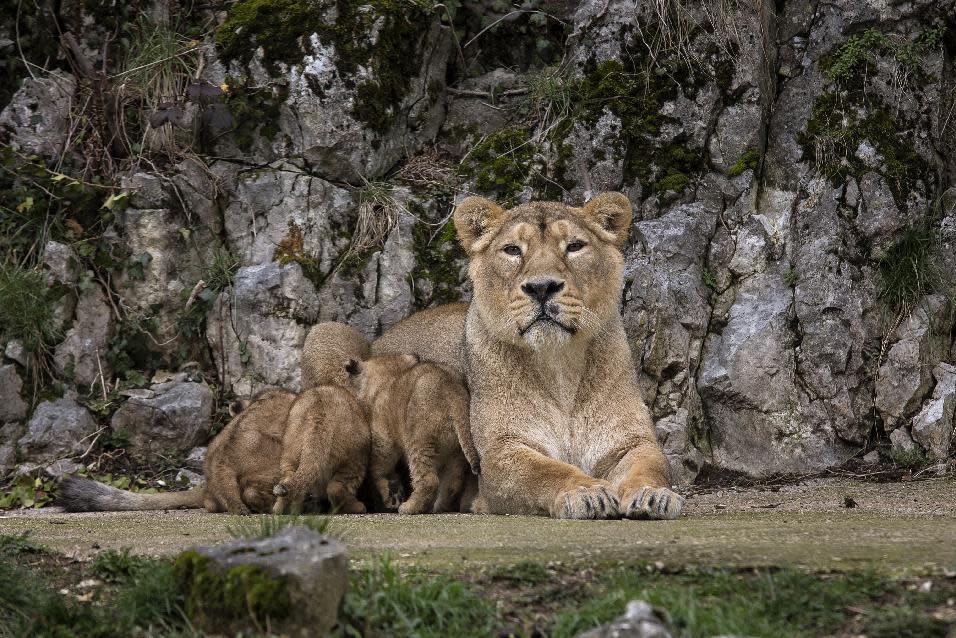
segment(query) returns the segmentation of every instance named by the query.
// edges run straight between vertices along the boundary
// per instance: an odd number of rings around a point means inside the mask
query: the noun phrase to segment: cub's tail
[[[132,511],[199,508],[203,507],[204,488],[200,487],[186,491],[149,494],[136,493],[119,489],[87,478],[73,477],[65,477],[59,485],[59,502],[67,512],[101,511]]]

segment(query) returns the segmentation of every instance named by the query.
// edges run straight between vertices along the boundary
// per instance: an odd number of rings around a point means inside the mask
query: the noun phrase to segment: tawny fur
[[[60,484],[60,501],[67,511],[99,511],[148,510],[204,507],[211,512],[229,512],[235,514],[270,511],[274,503],[273,488],[281,477],[277,460],[282,452],[287,421],[296,396],[283,390],[268,390],[256,396],[209,444],[204,463],[205,486],[187,491],[156,494],[142,494],[121,490],[84,478],[67,478]]]
[[[330,384],[304,390],[291,407],[280,464],[281,479],[275,487],[276,498],[273,513],[300,512],[305,497],[310,494],[319,498],[327,497],[334,511],[342,513],[364,513],[367,508],[355,497],[368,466],[370,447],[370,428],[363,408],[348,389]]]
[[[434,308],[424,320],[417,314],[395,326],[372,346],[373,353],[430,352],[429,358],[453,363],[464,344],[460,368],[466,371],[471,396],[470,429],[481,459],[480,508],[495,513],[539,514],[575,518],[676,518],[684,500],[667,488],[667,464],[657,441],[649,412],[641,397],[619,309],[623,280],[623,258],[619,249],[628,238],[632,212],[626,196],[607,192],[579,208],[552,202],[531,202],[507,211],[490,200],[474,197],[464,200],[453,214],[459,238],[470,258],[469,275],[475,289],[471,304]],[[561,282],[560,289],[544,304],[539,304],[522,286],[541,281]],[[548,320],[535,320],[546,308]]]
[[[356,393],[370,415],[372,438],[372,450],[369,468],[370,479],[387,506],[396,507],[401,514],[412,514],[457,510],[468,474],[469,464],[476,474],[480,463],[472,444],[468,427],[468,393],[461,376],[440,364],[419,361],[416,355],[371,357],[363,362],[353,361],[349,368]],[[405,503],[398,504],[389,487],[389,478],[403,456],[408,462],[412,491]]]
[[[301,357],[301,384],[303,389],[330,384],[345,386],[348,382],[348,376],[344,369],[344,364],[350,359],[364,360],[370,355],[370,346],[367,340],[358,330],[340,322],[324,322],[316,325],[309,332],[306,338]]]

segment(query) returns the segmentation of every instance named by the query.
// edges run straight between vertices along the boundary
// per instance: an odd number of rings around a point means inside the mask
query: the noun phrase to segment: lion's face
[[[456,209],[455,220],[458,233],[470,256],[469,272],[474,286],[473,301],[486,327],[501,339],[536,349],[561,346],[577,338],[585,338],[604,326],[609,319],[617,314],[622,284],[623,259],[619,247],[626,239],[631,217],[630,205],[623,195],[609,193],[594,199],[581,209],[554,202],[534,202],[506,211],[487,200],[469,197]]]

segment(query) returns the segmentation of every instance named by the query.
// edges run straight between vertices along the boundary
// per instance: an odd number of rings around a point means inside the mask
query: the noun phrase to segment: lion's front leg
[[[576,467],[549,457],[524,444],[509,442],[497,448],[493,446],[483,458],[482,491],[487,482],[491,488],[490,508],[492,512],[529,513],[547,512],[553,518],[594,519],[619,518],[617,497],[608,481],[589,476]],[[503,508],[496,506],[496,501],[506,501],[509,505]]]
[[[668,488],[666,460],[655,442],[639,445],[629,450],[608,475],[620,502],[620,512],[623,517],[634,519],[677,519],[684,505],[684,498]]]

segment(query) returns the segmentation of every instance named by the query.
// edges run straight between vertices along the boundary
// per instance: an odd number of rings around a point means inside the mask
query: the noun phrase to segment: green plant
[[[55,484],[53,480],[27,475],[23,475],[16,478],[6,486],[5,491],[0,494],[0,509],[27,508],[40,508],[52,503],[54,499]]]
[[[880,454],[883,459],[904,470],[916,470],[921,469],[930,465],[931,461],[927,454],[917,445],[907,450],[901,447],[894,446],[880,449]]]
[[[41,272],[14,265],[0,265],[0,333],[10,338],[21,339],[26,349],[35,354],[42,353],[53,346],[60,334],[54,318],[54,309],[58,294],[47,285]]]
[[[792,288],[796,285],[799,280],[799,275],[795,268],[791,267],[784,274],[784,280],[787,285]]]
[[[27,531],[17,535],[0,534],[0,556],[18,556],[22,554],[39,554],[46,553],[46,549],[32,541],[30,537],[30,532]]]
[[[702,279],[705,286],[714,291],[718,291],[718,284],[713,272],[706,268],[704,268],[702,272]]]
[[[927,226],[908,228],[896,243],[878,261],[880,277],[879,296],[895,308],[910,308],[922,297],[935,291],[943,280],[939,265],[934,260],[934,251],[938,240],[935,232]]]
[[[260,515],[262,516],[246,517],[226,527],[226,531],[234,538],[266,538],[274,535],[284,528],[293,525],[303,525],[317,533],[327,533],[330,522],[329,517],[302,515]]]
[[[340,632],[347,636],[365,636],[372,635],[425,638],[451,636],[482,636],[495,635],[497,620],[492,604],[476,595],[463,583],[447,576],[427,577],[401,573],[386,554],[372,566],[353,575],[351,586],[345,597],[340,618]]]
[[[147,559],[130,554],[129,549],[118,550],[106,550],[98,554],[90,564],[90,573],[102,581],[113,583],[127,581],[140,570],[153,563]]]

